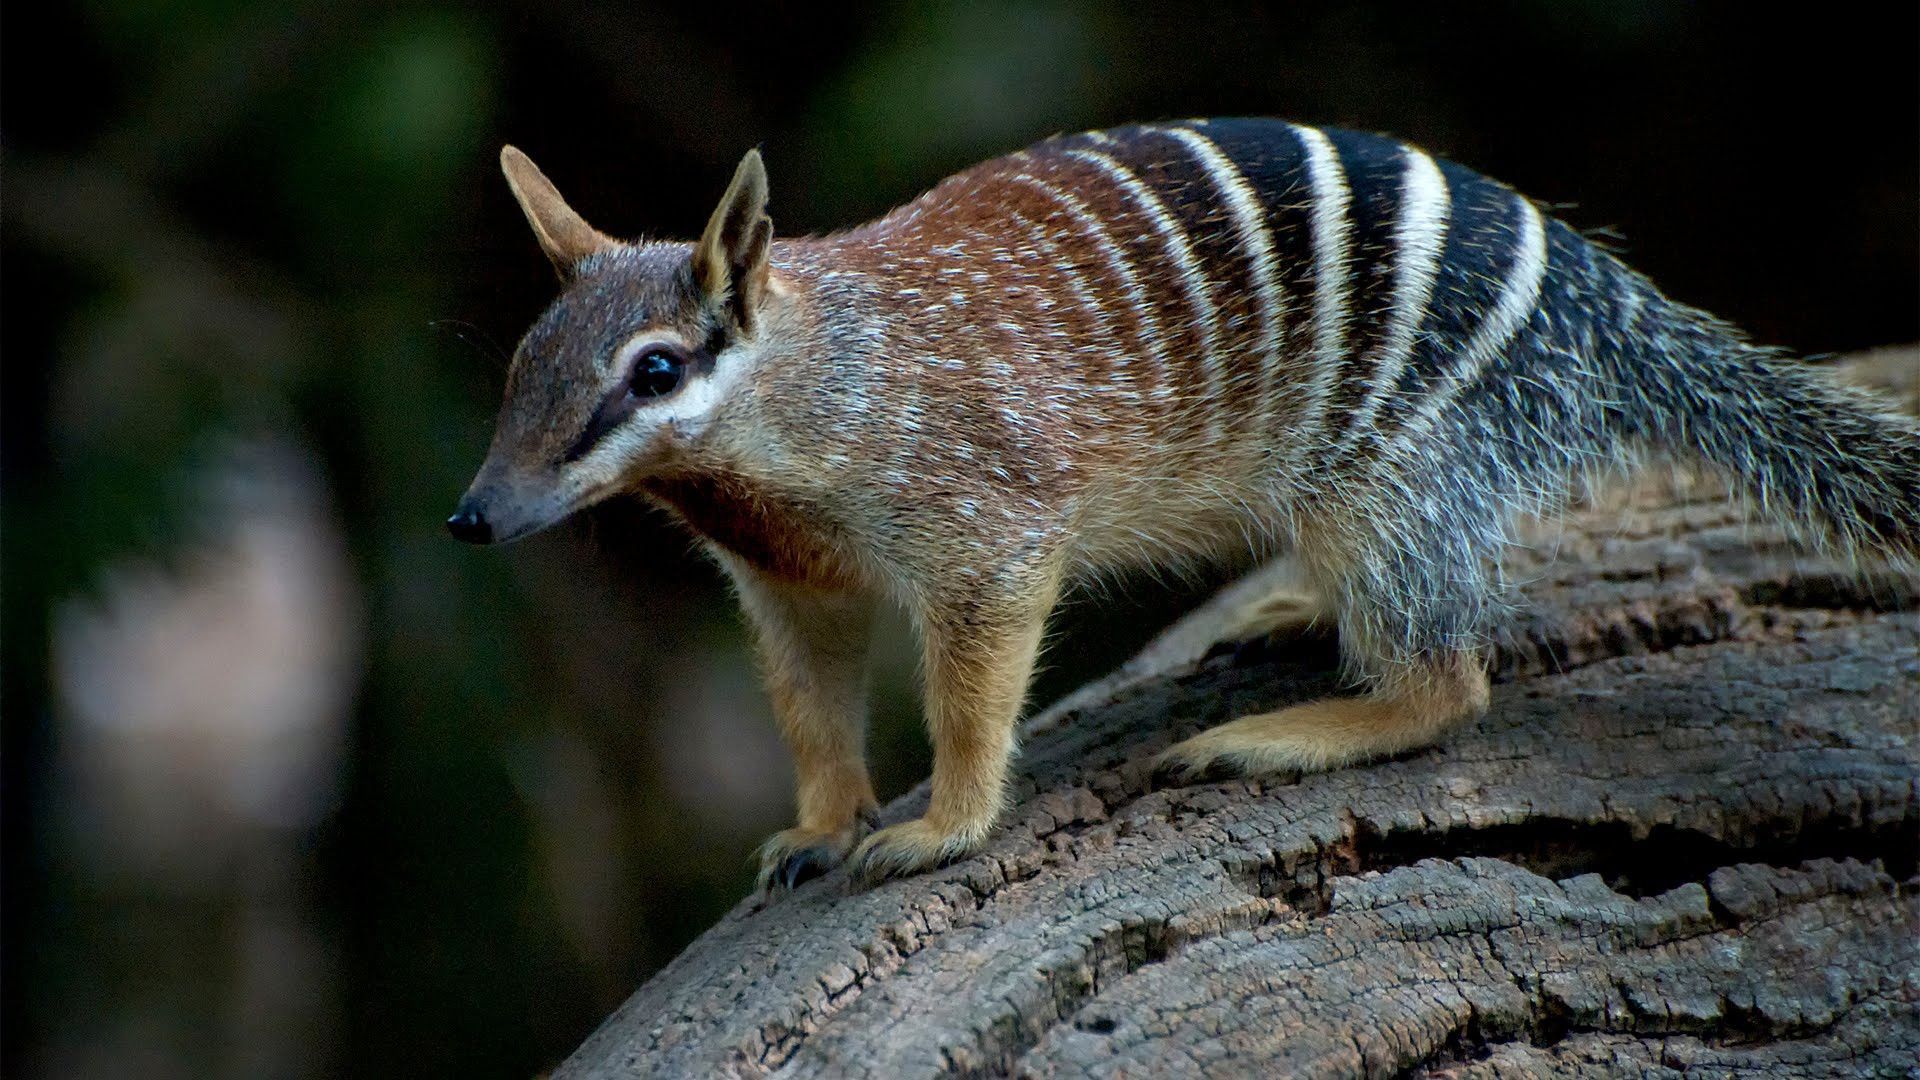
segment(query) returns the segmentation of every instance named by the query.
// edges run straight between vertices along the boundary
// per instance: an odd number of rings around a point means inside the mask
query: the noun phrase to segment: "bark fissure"
[[[1743,1068],[1729,1060],[1743,1051],[1752,1056],[1766,1051],[1776,1058],[1845,1072],[1847,1065],[1861,1065],[1868,1056],[1847,1041],[1864,1018],[1880,1019],[1903,1005],[1891,993],[1861,997],[1834,1019],[1795,1033],[1772,1032],[1739,1020],[1729,1023],[1719,1036],[1703,1038],[1695,1032],[1646,1029],[1632,1032],[1568,1027],[1523,1038],[1488,1039],[1474,1025],[1424,1059],[1394,1074],[1406,1080],[1452,1080],[1469,1076],[1568,1074],[1580,1069],[1577,1060],[1557,1059],[1552,1052],[1570,1040],[1632,1048],[1633,1055],[1648,1064],[1674,1069],[1708,1064],[1698,1059],[1718,1051],[1721,1060],[1712,1063],[1727,1072],[1784,1075],[1790,1070],[1767,1068],[1758,1060]],[[1618,1072],[1630,1072],[1623,1061],[1614,1063]],[[1525,1068],[1512,1067],[1525,1061]]]

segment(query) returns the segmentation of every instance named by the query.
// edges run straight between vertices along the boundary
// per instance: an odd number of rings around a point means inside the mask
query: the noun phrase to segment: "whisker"
[[[510,364],[510,356],[485,329],[469,321],[450,318],[430,320],[428,325],[433,329],[449,331],[457,338],[493,360],[503,372]]]

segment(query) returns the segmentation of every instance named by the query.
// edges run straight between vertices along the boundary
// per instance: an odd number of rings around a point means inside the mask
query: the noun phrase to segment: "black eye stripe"
[[[583,457],[610,431],[631,415],[639,402],[626,391],[625,378],[603,399],[576,440],[569,447],[561,459],[565,463],[571,463]]]
[[[711,373],[715,363],[714,353],[704,346],[690,352],[669,342],[653,342],[635,351],[628,369],[597,407],[584,428],[563,454],[562,463],[572,463],[587,455],[602,438],[628,418],[642,402],[658,399],[676,391],[694,376]],[[678,361],[680,366],[679,377],[668,392],[652,397],[641,397],[631,392],[636,367],[653,352],[665,352]]]

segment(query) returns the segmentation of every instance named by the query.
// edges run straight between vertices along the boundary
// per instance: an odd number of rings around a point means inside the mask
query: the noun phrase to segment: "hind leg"
[[[1322,771],[1431,744],[1450,727],[1483,713],[1488,701],[1488,679],[1475,653],[1461,652],[1427,661],[1383,681],[1357,697],[1325,698],[1275,711],[1242,717],[1198,734],[1165,751],[1156,762],[1156,773],[1173,781],[1220,775],[1264,775]]]
[[[1285,639],[1330,632],[1337,618],[1330,606],[1305,578],[1298,560],[1291,556],[1273,561],[1234,587],[1235,591],[1247,591],[1244,601],[1231,611],[1224,627],[1217,632],[1219,640],[1245,640],[1258,637]]]
[[[1445,730],[1486,710],[1489,688],[1479,649],[1494,587],[1486,568],[1504,536],[1491,512],[1394,497],[1419,487],[1400,480],[1386,493],[1351,498],[1347,505],[1368,507],[1373,516],[1363,519],[1331,511],[1301,530],[1299,552],[1308,593],[1330,599],[1331,621],[1337,624],[1345,666],[1366,687],[1359,696],[1327,698],[1231,721],[1169,748],[1157,762],[1159,774],[1170,777],[1319,771],[1432,744]]]

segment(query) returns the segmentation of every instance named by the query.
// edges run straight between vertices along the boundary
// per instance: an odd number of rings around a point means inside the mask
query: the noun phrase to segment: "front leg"
[[[865,593],[830,590],[769,577],[737,559],[723,555],[721,561],[734,580],[750,625],[778,727],[794,761],[798,824],[771,837],[760,850],[760,887],[789,889],[830,869],[841,860],[878,809],[864,758],[868,659],[875,600]]]
[[[924,817],[884,828],[866,839],[849,860],[854,877],[869,884],[931,868],[974,851],[988,836],[1002,809],[1015,729],[1045,625],[1058,591],[1057,575],[1037,573],[1025,577],[1025,590],[984,597],[967,596],[932,605],[922,614],[926,675],[926,713],[934,754],[930,801]]]

